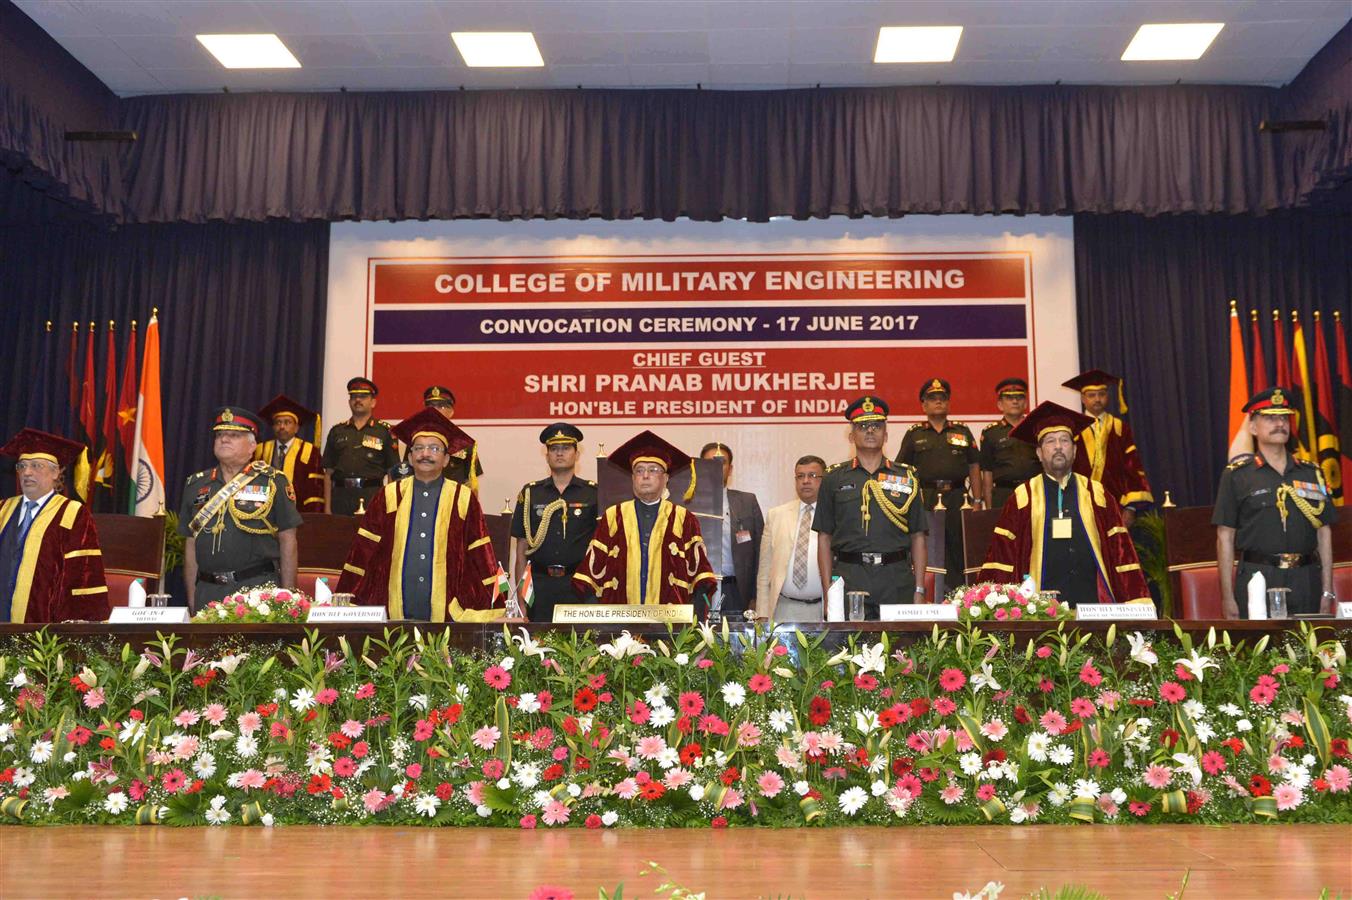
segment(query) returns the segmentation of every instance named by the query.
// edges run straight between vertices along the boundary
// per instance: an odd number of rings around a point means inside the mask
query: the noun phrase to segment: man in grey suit
[[[712,442],[705,445],[701,452],[701,459],[722,459],[724,488],[721,569],[717,574],[721,575],[722,607],[723,615],[737,615],[754,606],[760,547],[764,528],[764,521],[758,501],[753,493],[728,489],[733,467],[733,453],[727,445],[720,442]]]

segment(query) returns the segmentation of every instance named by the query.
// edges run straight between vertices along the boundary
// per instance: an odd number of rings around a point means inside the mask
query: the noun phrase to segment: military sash
[[[222,513],[227,503],[255,477],[256,473],[252,470],[254,465],[248,464],[239,474],[235,476],[202,507],[193,518],[188,527],[192,537],[196,538],[212,519]]]

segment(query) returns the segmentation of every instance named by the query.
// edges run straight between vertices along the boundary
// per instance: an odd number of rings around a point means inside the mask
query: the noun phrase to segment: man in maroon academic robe
[[[37,623],[71,620],[105,621],[110,609],[101,551],[94,520],[86,505],[55,492],[62,472],[68,470],[83,448],[80,444],[27,427],[0,450],[0,454],[16,458],[21,494],[0,504],[0,622]]]
[[[691,464],[691,457],[650,431],[644,431],[613,452],[608,458],[631,471],[634,498],[609,507],[599,520],[586,554],[573,575],[575,590],[585,599],[614,604],[694,604],[697,617],[703,616],[704,603],[718,581],[709,563],[697,519],[691,511],[670,501],[665,495],[669,472]]]
[[[1062,600],[1072,605],[1084,602],[1152,602],[1136,551],[1122,518],[1121,508],[1101,483],[1073,471],[1076,450],[1073,435],[1089,425],[1088,417],[1050,402],[1043,402],[1010,434],[1034,445],[1044,472],[1017,487],[1006,503],[994,532],[980,578],[998,582],[1018,582],[1030,574],[1039,590],[1059,590]]]
[[[1154,503],[1153,495],[1139,456],[1131,427],[1126,421],[1106,411],[1109,388],[1121,381],[1117,376],[1095,369],[1064,382],[1063,386],[1080,391],[1082,405],[1090,421],[1076,436],[1075,472],[1102,483],[1110,496],[1122,507],[1124,523],[1130,528],[1138,511]]]
[[[413,474],[386,485],[371,498],[337,587],[340,592],[356,593],[360,605],[386,605],[390,619],[404,620],[479,622],[503,618],[505,608],[492,606],[498,564],[476,494],[466,485],[441,477],[450,454],[472,445],[468,436],[435,409],[427,408],[396,426],[393,433],[409,446]]]
[[[297,509],[303,513],[324,513],[325,480],[320,451],[314,444],[299,437],[298,431],[312,422],[316,424],[315,433],[319,433],[318,414],[286,396],[279,394],[259,411],[259,415],[272,425],[273,439],[260,443],[255,452],[255,459],[262,460],[285,474],[294,491]]]

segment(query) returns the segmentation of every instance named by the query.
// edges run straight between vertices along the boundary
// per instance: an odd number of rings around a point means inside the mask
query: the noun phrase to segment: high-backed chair
[[[165,522],[165,516],[146,517],[96,512],[93,516],[102,553],[110,604],[114,606],[127,606],[130,584],[138,578],[143,579],[147,594],[159,592],[163,575]]]
[[[1339,511],[1339,521],[1332,526],[1332,532],[1334,592],[1341,602],[1352,602],[1352,517],[1347,506]]]
[[[359,517],[316,513],[302,513],[303,524],[298,533],[298,589],[313,597],[316,580],[321,577],[327,577],[331,591],[335,589],[359,526]]]
[[[1166,535],[1166,560],[1175,603],[1175,615],[1182,619],[1218,619],[1223,618],[1216,550],[1216,528],[1211,524],[1212,506],[1198,507],[1170,507],[1162,509]]]
[[[502,514],[485,514],[484,518],[494,551],[504,570],[510,571],[510,548],[511,540],[510,536],[511,518],[510,512]]]
[[[981,569],[987,554],[994,529],[999,520],[1002,510],[966,509],[962,511],[962,532],[964,555],[964,567],[965,583],[970,585],[978,581],[977,576]]]

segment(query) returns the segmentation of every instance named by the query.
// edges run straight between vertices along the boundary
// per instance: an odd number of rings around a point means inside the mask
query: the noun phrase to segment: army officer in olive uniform
[[[465,484],[473,491],[478,491],[478,479],[484,472],[479,460],[477,442],[472,440],[469,446],[459,448],[450,454],[443,475],[445,479]],[[447,387],[434,385],[425,389],[423,399],[426,407],[435,409],[449,421],[453,419],[455,407],[455,396]],[[414,474],[407,449],[402,461],[388,472],[393,482]]]
[[[1017,486],[1041,473],[1042,469],[1032,444],[1011,437],[1011,433],[1026,417],[1028,406],[1027,382],[1019,378],[1006,378],[996,386],[997,406],[1002,415],[1001,419],[985,427],[982,431],[979,462],[987,508],[1001,510]]]
[[[383,484],[386,472],[400,461],[395,441],[388,423],[372,418],[378,390],[374,382],[362,377],[349,379],[347,387],[352,418],[334,426],[329,432],[322,456],[322,463],[331,480],[330,513],[353,516],[363,502],[367,502]]]
[[[1298,415],[1284,389],[1272,388],[1255,395],[1242,410],[1249,414],[1249,431],[1255,438],[1257,453],[1236,458],[1222,475],[1211,521],[1217,528],[1217,551],[1223,614],[1226,618],[1247,618],[1247,588],[1254,573],[1262,572],[1267,588],[1289,588],[1288,613],[1334,613],[1337,599],[1333,591],[1332,526],[1338,515],[1320,467],[1296,458],[1290,452]]]
[[[866,618],[878,620],[880,605],[911,603],[924,592],[923,575],[927,562],[926,539],[928,522],[916,473],[910,466],[892,462],[885,457],[887,404],[880,398],[865,395],[847,406],[846,418],[851,422],[850,438],[855,448],[854,458],[829,467],[821,483],[812,529],[819,533],[818,560],[825,597],[834,573],[842,577],[846,591],[866,591]]]
[[[571,424],[560,422],[547,427],[539,434],[551,476],[526,484],[518,496],[511,523],[514,551],[513,578],[518,584],[529,561],[536,599],[528,612],[531,621],[551,622],[555,604],[577,602],[571,577],[585,554],[597,522],[598,491],[595,483],[575,475],[583,432]]]
[[[253,457],[262,422],[254,413],[239,407],[218,408],[213,419],[215,467],[194,474],[187,480],[179,513],[179,533],[185,537],[184,572],[190,608],[197,610],[236,591],[268,583],[294,588],[297,574],[296,528],[302,523],[293,489],[282,472]]]
[[[945,511],[944,546],[945,592],[964,583],[961,513],[968,481],[976,499],[973,505],[981,506],[981,481],[977,443],[968,425],[948,419],[950,385],[945,379],[932,378],[920,388],[920,398],[927,421],[913,425],[903,439],[896,461],[914,467],[924,489],[924,507],[933,511],[941,497]]]

